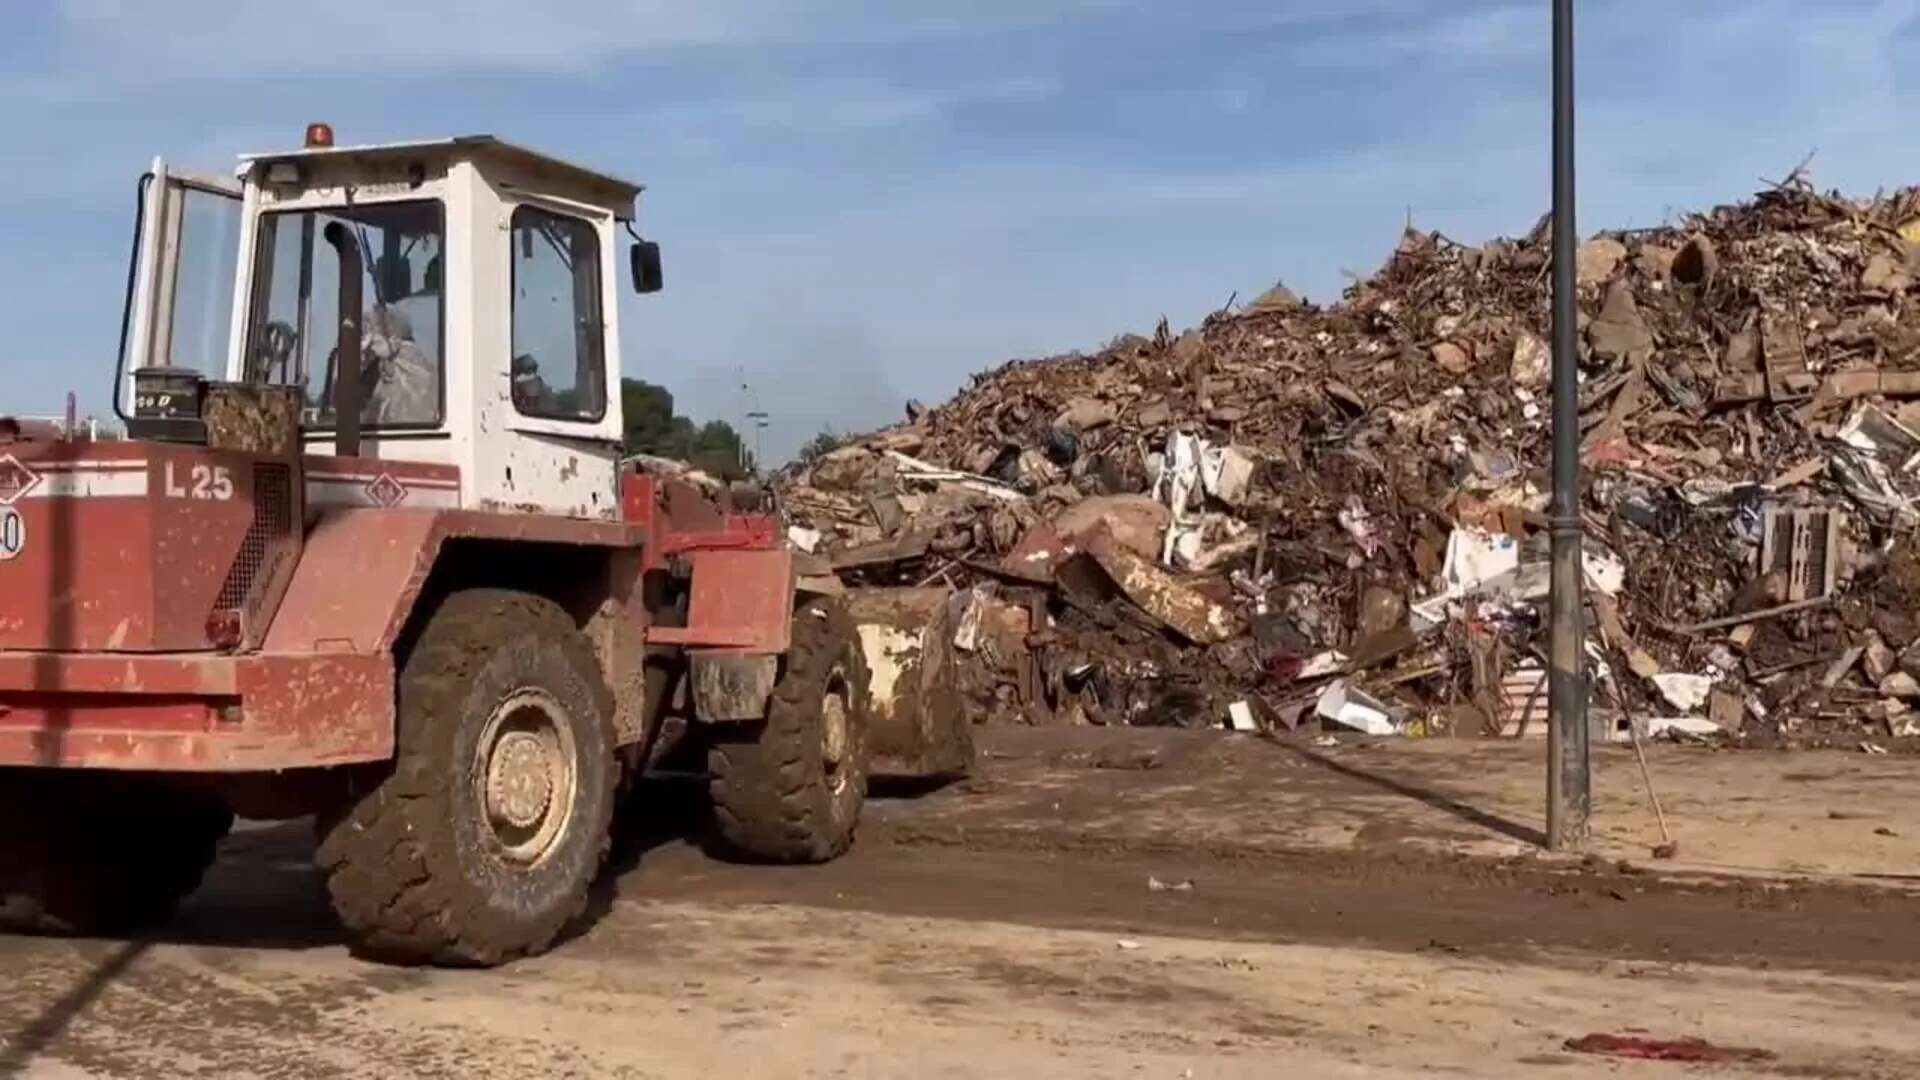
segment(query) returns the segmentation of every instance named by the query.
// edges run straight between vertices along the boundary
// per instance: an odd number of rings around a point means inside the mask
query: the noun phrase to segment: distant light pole
[[[1574,112],[1574,33],[1572,0],[1553,0],[1553,52],[1552,405],[1552,466],[1548,789],[1547,796],[1547,844],[1551,851],[1579,847],[1588,836],[1591,801],[1590,740],[1584,649],[1584,614],[1577,362],[1577,253]]]
[[[753,462],[753,470],[757,472],[761,466],[761,432],[768,427],[769,413],[762,411],[753,411],[746,414],[747,418],[752,424],[754,431]]]
[[[739,365],[736,370],[740,380],[740,422],[736,430],[736,454],[737,464],[743,473],[747,472],[746,428],[752,414],[750,410],[751,392],[743,364]]]

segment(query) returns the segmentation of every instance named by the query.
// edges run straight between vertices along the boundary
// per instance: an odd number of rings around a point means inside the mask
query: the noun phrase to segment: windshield
[[[393,427],[431,427],[440,424],[442,403],[444,299],[442,287],[443,215],[439,202],[412,202],[266,214],[260,227],[246,380],[299,387],[304,395],[307,427],[333,425],[333,380],[355,374],[361,379],[362,425]],[[342,222],[360,243],[362,255],[361,357],[345,365],[336,354],[339,331],[339,263],[335,251],[324,239],[329,223]]]

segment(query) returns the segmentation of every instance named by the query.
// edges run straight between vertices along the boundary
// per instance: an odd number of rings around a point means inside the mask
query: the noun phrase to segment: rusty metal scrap
[[[995,714],[1058,722],[1223,724],[1236,700],[1292,716],[1337,674],[1405,709],[1419,732],[1501,730],[1498,691],[1545,656],[1537,586],[1545,561],[1548,491],[1547,274],[1553,255],[1546,232],[1473,246],[1409,229],[1380,270],[1323,307],[1278,287],[1242,309],[1218,311],[1191,330],[1120,336],[1098,352],[1010,362],[981,373],[954,399],[775,478],[785,513],[851,587],[1002,583],[1000,602],[1045,613],[1042,673],[1020,666],[983,694]],[[1818,659],[1876,640],[1897,666],[1920,673],[1920,442],[1920,310],[1913,287],[1920,256],[1900,228],[1920,215],[1915,189],[1857,202],[1817,192],[1799,175],[1752,198],[1658,228],[1597,236],[1580,247],[1582,416],[1589,587],[1605,598],[1607,631],[1630,645],[1635,678],[1620,679],[1635,708],[1665,709],[1651,674],[1703,674],[1749,707],[1717,711],[1753,743],[1853,745],[1880,694],[1861,666],[1823,687]],[[1459,580],[1460,536],[1506,537],[1504,568],[1481,565]],[[1077,557],[1104,526],[1108,591]],[[1386,631],[1408,635],[1393,651],[1361,648]]]

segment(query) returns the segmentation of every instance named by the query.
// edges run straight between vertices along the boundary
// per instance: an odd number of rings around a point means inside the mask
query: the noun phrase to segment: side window
[[[134,249],[123,321],[115,406],[124,417],[130,408],[131,370],[144,367],[188,368],[214,380],[226,377],[241,210],[238,192],[201,186],[210,181],[190,181],[158,172],[141,178]]]
[[[555,419],[597,421],[604,417],[606,407],[598,234],[590,222],[523,205],[512,213],[512,318],[511,396],[516,409],[525,415]]]
[[[186,187],[179,204],[178,247],[172,294],[171,323],[158,331],[155,345],[163,347],[168,365],[193,368],[213,378],[224,378],[228,354],[241,213],[239,204],[229,196]]]

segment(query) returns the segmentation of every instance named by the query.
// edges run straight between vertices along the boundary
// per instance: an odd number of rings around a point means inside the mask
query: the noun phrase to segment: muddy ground
[[[1393,820],[1387,809],[1334,805],[1354,777],[1279,748],[1160,736],[1025,733],[989,741],[982,776],[937,790],[886,790],[851,856],[829,867],[795,870],[718,864],[688,841],[699,821],[698,786],[665,780],[648,790],[599,898],[597,922],[553,954],[497,972],[399,971],[349,957],[307,861],[311,845],[299,825],[247,828],[229,841],[214,875],[163,936],[136,942],[0,939],[0,1075],[64,1077],[595,1076],[1083,1076],[1678,1075],[1701,1066],[1618,1061],[1566,1051],[1565,1041],[1596,1032],[1699,1038],[1764,1056],[1710,1067],[1714,1075],[1893,1077],[1920,1075],[1920,903],[1899,875],[1701,875],[1611,859],[1586,864],[1529,857],[1497,799],[1463,798],[1459,784],[1421,788],[1423,813],[1399,831],[1361,826],[1341,844],[1282,844],[1256,789],[1269,784],[1304,792],[1359,821]],[[1856,780],[1851,760],[1796,759],[1794,786]],[[1343,749],[1315,752],[1389,778],[1407,776]],[[1873,809],[1843,784],[1850,810],[1828,824],[1871,824]],[[1453,842],[1491,830],[1517,853]],[[1879,781],[1877,795],[1911,803],[1920,790]]]

